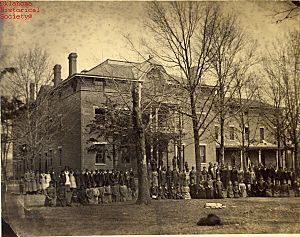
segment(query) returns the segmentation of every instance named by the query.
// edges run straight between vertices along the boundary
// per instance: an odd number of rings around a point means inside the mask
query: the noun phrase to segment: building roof
[[[92,75],[101,77],[112,78],[119,78],[133,80],[138,80],[154,66],[161,67],[162,70],[165,71],[163,67],[152,58],[149,58],[149,59],[145,61],[140,63],[124,61],[108,59],[95,67],[89,70],[83,71],[82,74],[88,75]]]
[[[139,68],[140,67],[140,63],[138,63],[122,61],[107,59],[107,60],[101,63],[95,67],[89,70],[84,72],[84,74],[94,75],[106,77],[117,78],[135,79],[135,74],[134,72],[135,68]]]
[[[249,147],[250,150],[263,149],[278,149],[277,144],[276,144],[263,140],[262,142],[258,141],[255,141],[250,144]],[[225,149],[241,149],[242,145],[240,141],[236,140],[230,141],[232,140],[226,140],[224,144]],[[220,148],[220,145],[217,141],[216,143],[216,147],[219,148]]]
[[[247,107],[254,108],[264,108],[273,107],[272,105],[265,102],[254,99],[248,99],[242,98],[241,100],[237,98],[231,98],[230,100],[230,104],[234,106],[239,106],[240,104],[243,105],[247,105]]]

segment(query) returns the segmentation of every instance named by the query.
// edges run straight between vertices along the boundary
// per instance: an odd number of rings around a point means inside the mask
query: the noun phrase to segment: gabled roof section
[[[250,99],[242,98],[241,100],[237,98],[230,98],[230,100],[229,104],[233,105],[234,106],[239,106],[241,102],[242,105],[247,105],[251,108],[270,108],[274,107],[272,105],[265,102],[254,99]]]
[[[135,78],[134,68],[138,68],[140,64],[138,63],[122,61],[107,59],[107,60],[103,62],[95,67],[85,72],[84,73],[84,74],[101,76],[105,77],[116,78],[124,78],[133,80],[137,78]]]
[[[158,67],[164,72],[166,71],[165,70],[162,65],[161,65],[151,58],[141,63],[132,62],[115,60],[108,59],[95,67],[89,70],[83,72],[83,74],[90,75],[96,75],[100,77],[113,78],[119,78],[133,80],[142,80],[143,76],[148,72],[154,67]]]

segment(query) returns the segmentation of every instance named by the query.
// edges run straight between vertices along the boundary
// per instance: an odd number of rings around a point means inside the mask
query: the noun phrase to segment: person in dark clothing
[[[261,176],[258,181],[257,184],[257,196],[260,197],[265,197],[266,195],[266,185],[265,181],[264,181],[262,176]]]
[[[192,166],[192,170],[191,170],[189,175],[190,177],[190,183],[191,185],[195,185],[196,183],[196,171],[194,166]]]
[[[75,180],[77,189],[79,189],[82,183],[81,182],[81,175],[78,169],[76,169],[74,173]]]
[[[227,171],[225,166],[223,165],[225,164],[222,164],[219,170],[220,174],[220,178],[222,183],[225,189],[227,186],[227,182],[226,184],[227,176]]]
[[[218,177],[216,182],[215,185],[215,191],[216,195],[215,197],[219,199],[220,199],[224,198],[223,193],[223,185],[220,179],[220,177]]]
[[[234,165],[231,172],[231,179],[232,183],[239,181],[238,180],[238,171]]]
[[[55,172],[53,167],[50,173],[51,179],[51,180],[53,183],[54,187],[58,186],[57,185],[57,180],[58,182],[56,172]]]
[[[99,172],[96,168],[95,172],[93,172],[93,182],[94,180],[93,184],[94,182],[93,187],[99,187]]]
[[[58,184],[59,187],[61,183],[64,184],[66,183],[66,179],[64,170],[62,170],[59,176],[59,181],[58,179],[59,183],[58,181],[59,186]]]
[[[45,193],[45,204],[43,205],[48,206],[50,206],[51,207],[56,205],[56,201],[57,195],[56,190],[52,181],[50,181],[49,186],[46,190]]]
[[[172,174],[172,178],[174,187],[175,187],[176,189],[179,184],[179,174],[177,170],[178,169],[173,169]]]
[[[129,185],[132,192],[132,199],[136,197],[136,186],[134,174],[133,170],[131,169],[129,173],[130,174]]]
[[[275,197],[280,197],[280,192],[281,190],[280,183],[279,179],[276,179],[275,182],[275,184],[272,191],[272,196]]]
[[[56,205],[61,207],[65,207],[67,203],[66,202],[66,188],[64,184],[65,183],[60,182],[58,187],[57,190],[57,201]]]
[[[207,181],[208,172],[207,171],[205,165],[202,169],[201,174],[204,181]]]
[[[90,187],[92,183],[91,177],[91,174],[88,169],[86,169],[83,175],[84,185],[86,189],[89,185]]]
[[[240,196],[240,190],[238,181],[235,181],[233,184],[233,190],[234,198],[239,198]]]
[[[282,167],[281,166],[277,172],[277,176],[280,181],[280,184],[282,184],[284,179],[284,176]]]
[[[169,166],[167,167],[166,176],[166,180],[168,192],[170,192],[171,184],[172,182],[171,177],[172,179],[172,174]]]
[[[80,187],[79,191],[78,189],[77,198],[79,203],[83,205],[87,204],[87,202],[86,191],[84,185],[83,183]]]
[[[282,184],[281,185],[280,197],[288,197],[290,196],[290,192],[289,187],[285,179],[284,179]]]
[[[294,182],[293,184],[294,194],[295,197],[300,197],[300,178],[297,178]]]
[[[99,187],[103,187],[105,183],[105,175],[103,171],[104,170],[100,170],[98,174],[98,181],[99,181],[98,185]]]
[[[66,186],[65,196],[66,198],[66,204],[67,206],[71,206],[72,202],[73,192],[70,187],[71,186]]]
[[[273,187],[274,189],[273,185],[274,186],[271,178],[269,177],[267,181],[265,187],[266,185],[266,192],[265,190],[266,197],[272,197],[273,195]]]
[[[276,177],[275,176],[275,169],[272,164],[271,164],[268,170],[268,175],[271,179],[272,182],[274,182]]]
[[[268,178],[268,172],[266,167],[262,167],[261,170],[261,174],[263,178],[264,181],[266,182]]]

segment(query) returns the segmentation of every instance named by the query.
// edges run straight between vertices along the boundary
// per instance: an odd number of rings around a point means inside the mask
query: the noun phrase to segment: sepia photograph
[[[160,235],[248,235],[300,236],[300,1],[59,1],[0,0],[1,179],[1,231],[3,237],[59,236]]]

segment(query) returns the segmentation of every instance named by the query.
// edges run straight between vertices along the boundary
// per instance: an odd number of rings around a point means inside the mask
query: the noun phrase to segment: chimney
[[[77,54],[75,53],[70,53],[68,57],[69,61],[69,76],[73,75],[73,74],[77,73],[77,64],[76,59],[77,61]]]
[[[54,73],[54,78],[53,80],[54,84],[54,88],[55,86],[56,88],[61,81],[61,65],[56,64],[53,69]]]
[[[28,96],[30,96],[29,100],[30,102],[34,102],[35,100],[35,83],[30,83],[30,95]]]

